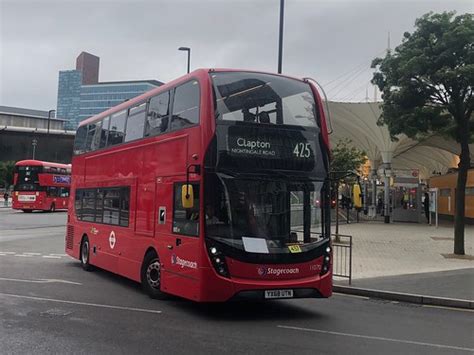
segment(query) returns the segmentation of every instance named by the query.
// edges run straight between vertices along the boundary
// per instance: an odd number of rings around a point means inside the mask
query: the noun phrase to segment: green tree
[[[11,185],[13,184],[13,178],[15,162],[13,161],[3,161],[5,162],[0,162],[0,184],[1,184],[7,188]]]
[[[354,147],[351,140],[346,138],[341,140],[337,142],[335,146],[332,150],[331,170],[332,178],[338,180],[346,176],[351,173],[358,172],[362,165],[366,163],[367,159],[365,152],[362,151]]]
[[[455,15],[454,11],[438,14],[429,13],[416,20],[414,33],[405,33],[402,43],[392,53],[388,52],[385,58],[377,58],[372,61],[372,68],[378,68],[371,81],[377,85],[383,94],[383,111],[378,124],[386,124],[393,138],[402,133],[414,139],[420,139],[427,135],[438,134],[455,140],[460,146],[460,162],[458,166],[457,195],[455,213],[455,232],[454,253],[464,255],[465,191],[468,170],[470,166],[469,144],[473,139],[474,126],[472,116],[474,104],[473,92],[474,72],[474,26],[472,14]]]
[[[362,166],[367,160],[366,153],[354,147],[351,140],[346,138],[339,141],[336,144],[332,149],[331,153],[332,157],[331,162],[330,174],[332,181],[332,188],[335,194],[336,204],[336,227],[335,225],[336,242],[339,242],[339,200],[338,196],[339,190],[339,185],[342,180],[348,183],[355,181],[356,174],[359,172]]]

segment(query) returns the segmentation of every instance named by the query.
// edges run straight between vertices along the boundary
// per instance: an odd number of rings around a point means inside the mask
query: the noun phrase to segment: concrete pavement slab
[[[474,301],[474,268],[465,269],[436,272],[423,273],[404,275],[372,278],[360,279],[355,280],[352,285],[353,287],[405,293],[447,298],[470,300]]]

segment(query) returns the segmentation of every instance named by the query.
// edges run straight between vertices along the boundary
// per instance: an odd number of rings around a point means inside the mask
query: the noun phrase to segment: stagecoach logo
[[[187,268],[197,269],[197,262],[188,260],[182,259],[175,254],[172,254],[171,258],[171,262],[173,265],[177,265],[182,267],[180,268],[189,267]]]
[[[279,275],[298,274],[299,272],[299,268],[275,268],[269,267],[261,266],[257,268],[258,275],[264,277],[262,276],[270,275],[281,276]]]
[[[275,150],[271,149],[271,143],[267,141],[253,140],[246,139],[239,136],[232,145],[231,150],[230,148],[231,153],[236,154],[241,154],[262,156],[275,156],[276,154]]]
[[[116,242],[116,237],[114,231],[111,231],[111,232],[109,236],[109,244],[111,249],[114,249]]]

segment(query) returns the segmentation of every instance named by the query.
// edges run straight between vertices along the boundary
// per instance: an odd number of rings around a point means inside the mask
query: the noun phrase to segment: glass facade
[[[91,85],[82,85],[82,75],[81,71],[75,70],[60,71],[59,76],[57,111],[57,117],[66,120],[65,124],[65,128],[71,130],[75,130],[81,121],[117,105],[125,101],[140,95],[158,86],[146,81],[140,82],[130,82],[102,83]]]
[[[78,120],[80,121],[102,112],[125,101],[140,95],[156,87],[155,85],[145,82],[138,82],[136,83],[105,83],[93,85],[82,85],[80,93],[80,108],[78,116]]]
[[[57,117],[66,120],[65,125],[65,129],[75,129],[79,121],[80,101],[80,96],[82,81],[82,72],[77,70],[59,71],[58,91],[57,108]]]

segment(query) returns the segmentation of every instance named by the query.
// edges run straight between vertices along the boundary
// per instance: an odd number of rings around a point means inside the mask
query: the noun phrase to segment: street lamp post
[[[191,49],[188,47],[179,47],[178,50],[183,51],[187,51],[187,73],[190,73],[190,57]]]
[[[33,151],[33,158],[31,159],[35,160],[35,156],[36,148],[38,141],[35,137],[32,141]]]
[[[53,110],[49,110],[48,113],[48,117],[47,130],[47,134],[49,134],[50,128],[50,121],[51,117],[54,117],[55,116],[55,112],[57,111]]]
[[[282,72],[282,64],[283,44],[283,34],[284,14],[284,0],[280,0],[280,13],[279,34],[279,43],[278,64],[278,73],[281,74]]]

